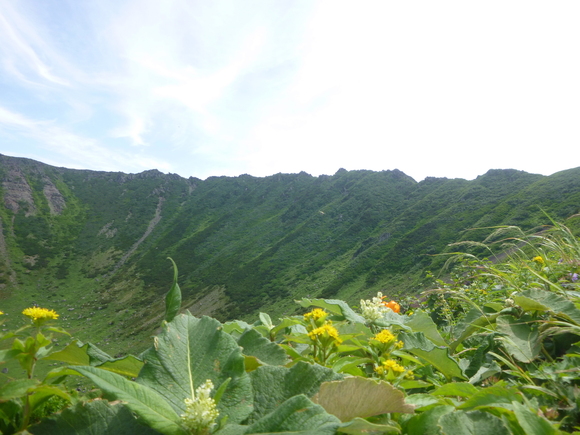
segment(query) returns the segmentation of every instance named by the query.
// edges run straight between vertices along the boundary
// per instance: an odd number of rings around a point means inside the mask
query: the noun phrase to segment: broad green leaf
[[[34,435],[152,435],[160,433],[138,423],[129,409],[121,403],[112,404],[104,400],[95,400],[88,402],[79,402],[74,407],[68,408],[57,414],[44,419],[40,424],[30,427],[29,431]]]
[[[70,375],[74,376],[78,376],[78,372],[75,371],[68,367],[59,367],[49,371],[46,375],[44,379],[44,382],[56,378],[70,376]]]
[[[469,379],[469,383],[473,384],[477,384],[483,380],[502,372],[501,371],[501,368],[495,360],[484,366],[481,366],[477,372]]]
[[[263,416],[273,411],[280,404],[291,397],[302,394],[310,398],[319,391],[320,386],[323,382],[341,379],[344,377],[328,368],[315,364],[310,364],[303,362],[298,362],[290,368],[278,366],[263,366],[250,373],[254,394],[254,409],[248,420],[250,423],[258,420]]]
[[[448,383],[438,388],[430,394],[437,396],[449,396],[470,397],[477,393],[479,390],[473,385],[469,383]]]
[[[178,313],[181,307],[182,297],[180,288],[178,284],[178,270],[176,264],[172,258],[168,257],[168,259],[172,262],[173,266],[173,282],[171,287],[165,298],[166,306],[165,317],[165,321],[169,322],[173,320]]]
[[[37,386],[39,382],[34,379],[18,379],[6,383],[0,387],[0,401],[6,401],[15,398],[21,397],[25,395],[30,390]]]
[[[60,388],[56,386],[48,385],[40,385],[34,388],[33,393],[29,397],[29,403],[32,410],[35,410],[38,406],[42,404],[52,396],[57,396],[62,398],[68,401],[68,402],[72,402],[72,397],[67,393]]]
[[[348,377],[343,380],[323,383],[318,393],[313,397],[313,401],[323,406],[326,411],[338,417],[343,423],[357,417],[366,418],[371,416],[389,413],[413,413],[414,407],[405,403],[404,393],[385,381],[380,381],[359,377]]]
[[[246,322],[239,320],[230,321],[223,324],[223,330],[228,333],[236,337],[242,334],[246,329],[252,329],[252,325],[251,325]]]
[[[347,303],[341,300],[327,299],[310,299],[304,298],[298,302],[301,306],[306,308],[312,306],[326,309],[329,312],[348,321],[356,323],[366,323],[366,320],[360,315],[353,311]]]
[[[447,344],[443,338],[440,334],[436,325],[428,314],[421,310],[417,310],[414,314],[406,319],[404,323],[414,332],[423,332],[425,336],[437,346],[446,346]]]
[[[280,324],[274,326],[270,332],[273,337],[276,337],[279,332],[299,324],[300,322],[301,321],[295,318],[286,317],[281,320]]]
[[[238,344],[233,337],[222,330],[222,326],[217,320],[207,317],[197,318],[188,313],[176,316],[172,321],[163,325],[163,330],[155,339],[155,346],[141,355],[145,363],[137,379],[138,383],[154,389],[166,398],[179,415],[185,411],[185,398],[191,398],[194,390],[209,379],[216,389],[229,378],[231,379],[218,406],[221,415],[228,415],[229,422],[238,423],[245,419],[250,413],[253,400],[251,382],[244,366],[244,357]]]
[[[436,406],[447,405],[452,403],[449,400],[441,397],[436,397],[429,394],[420,393],[407,396],[405,402],[410,405],[414,406],[416,411],[425,411],[432,408]]]
[[[243,435],[247,432],[248,426],[235,424],[227,424],[222,428],[221,428],[212,434],[213,435]]]
[[[521,396],[515,388],[496,384],[496,385],[479,390],[476,394],[473,395],[457,408],[469,410],[472,409],[476,409],[480,407],[497,406],[501,407],[507,404],[510,404],[514,401],[521,401]]]
[[[411,327],[406,324],[406,320],[405,316],[403,316],[390,310],[384,312],[382,317],[372,322],[375,325],[386,328],[392,327],[393,325],[397,326],[402,329],[407,331],[411,331]]]
[[[97,366],[97,367],[126,376],[131,377],[137,377],[140,371],[144,364],[142,360],[132,355],[127,356],[122,358],[108,361]]]
[[[245,371],[249,373],[250,372],[255,370],[259,367],[263,365],[256,357],[252,356],[245,355],[244,358]]]
[[[243,355],[254,356],[264,363],[272,365],[285,365],[288,361],[288,357],[285,351],[277,344],[272,342],[253,329],[248,329],[238,338],[238,343],[243,349]]]
[[[404,379],[399,382],[398,386],[406,390],[431,387],[433,385],[430,383],[422,380],[412,379]]]
[[[84,344],[78,340],[74,340],[63,349],[63,350],[51,353],[44,359],[60,361],[72,365],[90,365],[95,366],[114,359],[91,343],[86,343]]]
[[[510,435],[509,431],[502,420],[489,413],[478,411],[465,412],[463,411],[457,411],[445,414],[438,420],[442,435]]]
[[[314,404],[305,395],[297,395],[285,401],[273,411],[251,425],[244,434],[272,434],[277,433],[281,434],[304,435],[334,435],[340,425],[340,421],[334,416],[329,414],[319,405]]]
[[[530,289],[517,294],[513,298],[516,304],[526,311],[547,311],[566,318],[578,325],[580,325],[580,310],[570,301],[564,297],[555,293],[537,289]]]
[[[545,419],[534,413],[524,405],[514,401],[512,404],[514,412],[518,422],[524,431],[526,435],[550,435],[558,433],[553,425]]]
[[[466,379],[457,361],[450,356],[448,348],[435,346],[431,341],[427,340],[423,333],[411,333],[401,332],[398,337],[405,344],[403,349],[421,358],[436,368],[449,379],[453,377],[462,379]]]
[[[473,334],[484,331],[490,328],[494,323],[499,314],[498,313],[490,314],[484,314],[480,311],[476,309],[472,309],[466,316],[465,320],[458,326],[455,336],[458,338],[455,341],[451,343],[449,347],[451,352],[455,352],[458,346],[467,338]]]
[[[126,405],[151,427],[165,435],[187,435],[187,431],[180,425],[180,418],[162,395],[147,386],[128,380],[124,377],[112,372],[90,366],[72,367],[72,368],[95,383],[95,385],[103,390],[105,397],[126,402]]]
[[[499,316],[497,319],[497,331],[506,335],[500,338],[503,343],[505,348],[513,357],[522,362],[528,363],[534,360],[539,354],[541,350],[541,342],[536,324],[527,323],[512,316]]]
[[[401,433],[400,429],[397,426],[384,424],[375,424],[360,418],[356,418],[346,423],[343,423],[338,429],[338,433],[344,433],[352,435],[356,435],[381,434],[397,434]]]
[[[335,372],[340,373],[345,373],[353,375],[362,376],[364,375],[362,371],[358,366],[364,364],[373,363],[372,359],[368,358],[364,358],[353,356],[347,356],[338,359],[333,363],[332,368]]]
[[[272,329],[274,326],[270,317],[267,313],[264,313],[260,312],[259,315],[260,322],[269,329]]]
[[[405,433],[409,435],[441,435],[441,431],[438,423],[440,418],[444,415],[455,411],[455,407],[448,405],[441,405],[432,408],[413,417],[407,421]]]

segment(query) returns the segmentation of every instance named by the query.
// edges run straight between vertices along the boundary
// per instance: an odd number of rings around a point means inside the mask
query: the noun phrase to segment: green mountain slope
[[[118,351],[127,351],[159,325],[164,295],[172,278],[170,256],[178,263],[185,306],[195,314],[210,314],[222,320],[233,318],[253,319],[257,310],[266,310],[274,314],[290,314],[296,309],[293,299],[305,296],[339,297],[354,302],[381,289],[389,294],[414,291],[425,269],[437,266],[438,258],[428,255],[442,252],[450,242],[476,237],[477,233],[463,233],[468,228],[512,223],[528,229],[548,222],[540,208],[561,219],[580,211],[580,167],[546,177],[513,170],[492,170],[474,180],[430,178],[418,183],[400,171],[339,171],[332,176],[313,177],[307,174],[278,174],[262,178],[245,175],[238,177],[213,177],[203,180],[163,174],[154,170],[135,175],[56,168],[31,160],[0,156],[1,202],[0,213],[0,294],[2,307],[17,310],[35,303],[58,310],[64,323],[78,336],[90,333],[93,342],[118,343]]]

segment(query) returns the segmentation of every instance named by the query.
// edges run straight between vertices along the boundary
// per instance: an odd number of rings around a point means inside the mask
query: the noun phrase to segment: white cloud
[[[576,147],[580,138],[576,125],[580,110],[576,103],[580,98],[580,61],[574,54],[580,31],[574,20],[580,10],[577,2],[565,1],[548,7],[538,3],[492,1],[480,4],[458,1],[424,2],[344,1],[242,2],[222,0],[213,2],[126,0],[54,9],[29,0],[16,3],[0,0],[0,57],[3,76],[15,79],[0,83],[4,124],[48,149],[63,150],[93,166],[102,164],[130,171],[150,164],[188,176],[250,173],[261,176],[279,172],[333,173],[339,168],[400,169],[419,180],[428,175],[472,178],[492,167],[514,167],[547,174],[575,164],[550,153],[536,160],[530,150],[559,146]]]
[[[39,121],[30,119],[22,115],[0,107],[0,130],[8,130],[15,131],[23,137],[30,143],[35,143],[49,152],[49,159],[42,159],[49,163],[63,160],[68,167],[102,170],[137,172],[155,168],[166,171],[171,170],[172,166],[163,160],[141,155],[134,155],[115,148],[104,146],[94,139],[81,136],[60,127],[52,121]]]

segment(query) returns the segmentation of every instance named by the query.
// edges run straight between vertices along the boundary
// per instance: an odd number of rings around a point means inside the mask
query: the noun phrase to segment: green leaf
[[[286,317],[281,320],[280,324],[277,325],[272,328],[270,332],[271,336],[276,337],[279,332],[296,325],[300,325],[300,320],[299,320],[295,318]]]
[[[274,326],[270,317],[267,313],[264,313],[260,312],[259,315],[260,322],[270,330],[274,327]]]
[[[438,388],[430,394],[437,396],[449,396],[470,397],[477,393],[479,390],[473,385],[469,383],[448,383]]]
[[[375,325],[386,328],[391,327],[395,325],[402,329],[407,331],[411,331],[411,327],[406,324],[406,320],[405,316],[403,316],[390,310],[385,312],[384,312],[382,317],[372,322]]]
[[[172,258],[168,257],[168,259],[172,262],[174,274],[173,278],[173,282],[171,287],[165,298],[166,306],[165,317],[165,321],[169,322],[173,320],[178,313],[181,307],[182,297],[180,288],[178,284],[178,270],[176,264]]]
[[[518,422],[526,435],[550,435],[558,433],[553,425],[545,419],[534,413],[524,405],[514,401],[512,404],[514,412]]]
[[[430,383],[422,380],[414,379],[402,379],[398,384],[399,387],[404,389],[405,390],[415,389],[420,388],[425,388],[430,387],[433,385]]]
[[[490,314],[482,314],[482,312],[476,309],[473,309],[469,311],[464,320],[457,328],[457,338],[449,347],[451,352],[455,352],[458,346],[468,337],[475,333],[481,332],[487,329],[496,322],[495,321],[499,314],[498,313]]]
[[[287,400],[278,407],[272,412],[251,425],[244,434],[272,434],[277,433],[282,434],[303,435],[334,435],[341,422],[336,417],[325,412],[324,408],[311,402],[305,395],[297,395]]]
[[[142,360],[132,355],[127,355],[125,357],[113,360],[108,361],[96,366],[98,367],[121,375],[131,377],[137,377],[140,371],[144,364]]]
[[[465,411],[458,411],[444,414],[439,420],[442,435],[511,435],[503,421],[491,414],[485,412],[479,411],[463,412]]]
[[[530,289],[514,295],[514,302],[526,311],[545,311],[552,312],[557,315],[566,318],[571,321],[580,326],[580,310],[570,301],[564,297],[552,292],[549,292],[537,289]]]
[[[447,405],[453,403],[448,399],[440,397],[436,397],[432,395],[428,394],[420,393],[408,395],[406,399],[406,403],[415,406],[415,411],[425,411],[432,408],[436,406]]]
[[[497,331],[506,335],[499,338],[503,343],[506,350],[515,358],[519,361],[526,363],[533,361],[539,354],[541,350],[541,342],[539,338],[539,334],[536,324],[526,323],[521,319],[518,319],[512,316],[499,316],[497,319]]]
[[[233,337],[222,330],[222,326],[217,320],[207,317],[197,318],[188,313],[176,316],[172,321],[163,325],[163,330],[155,339],[155,346],[141,355],[145,363],[136,381],[155,390],[164,396],[179,414],[185,412],[185,398],[192,398],[194,390],[207,380],[211,380],[216,389],[229,378],[232,378],[218,406],[220,415],[227,415],[231,423],[239,423],[250,414],[253,400],[251,382],[244,366],[244,357],[238,344]]]
[[[457,361],[450,356],[448,348],[435,346],[431,341],[427,340],[423,333],[411,333],[401,332],[398,337],[405,344],[403,349],[421,358],[436,368],[449,379],[453,377],[462,379],[466,379]]]
[[[409,435],[441,435],[441,430],[438,424],[440,418],[444,415],[455,411],[455,407],[448,405],[441,405],[432,408],[415,416],[408,420],[405,433]]]
[[[324,382],[342,379],[343,375],[338,374],[328,368],[315,364],[310,364],[303,362],[299,362],[290,368],[278,366],[263,366],[250,373],[254,394],[254,409],[248,420],[251,423],[256,421],[268,413],[272,412],[281,403],[294,396],[303,394],[310,398],[319,391],[320,385]]]
[[[34,379],[18,379],[6,383],[0,387],[0,401],[6,401],[15,398],[21,397],[27,394],[27,392],[37,386],[39,382]]]
[[[298,302],[301,306],[306,308],[312,306],[323,308],[329,312],[339,317],[337,320],[347,320],[356,323],[366,323],[366,320],[361,316],[352,310],[346,302],[340,300],[328,299],[310,299],[304,298]]]
[[[428,314],[421,310],[418,310],[404,322],[413,332],[421,332],[431,341],[438,346],[445,346],[448,344],[446,342],[440,334],[436,325]]]
[[[363,364],[373,363],[373,360],[369,358],[365,358],[354,356],[347,356],[340,358],[333,363],[332,368],[335,372],[340,373],[345,373],[350,374],[354,376],[364,376],[363,372],[359,366]]]
[[[288,361],[288,357],[285,351],[277,344],[272,342],[253,329],[248,329],[238,338],[238,343],[243,349],[243,354],[250,356],[254,356],[264,363],[272,365],[285,365]]]
[[[88,402],[79,402],[74,407],[68,408],[57,414],[44,419],[41,423],[30,428],[30,432],[35,435],[116,435],[120,434],[127,435],[152,435],[160,433],[150,428],[139,424],[127,407],[120,403],[112,404],[104,400],[95,400]]]
[[[318,393],[313,397],[313,401],[324,407],[326,411],[336,416],[344,423],[357,417],[366,418],[371,416],[389,413],[413,413],[414,407],[405,403],[404,393],[385,381],[380,381],[359,377],[349,377],[340,381],[326,382],[322,384]]]
[[[48,385],[40,385],[32,390],[33,394],[29,395],[29,400],[30,406],[33,411],[40,405],[53,396],[57,396],[62,398],[70,402],[72,401],[72,397],[67,393],[56,386]]]
[[[114,359],[91,343],[84,344],[78,340],[74,340],[63,349],[63,350],[51,353],[43,359],[60,361],[72,365],[90,365],[95,366]]]
[[[499,384],[480,390],[457,408],[466,410],[475,409],[482,407],[497,406],[502,407],[515,401],[521,401],[521,396],[515,388]]]
[[[105,397],[126,402],[126,405],[151,427],[165,435],[187,435],[187,431],[180,425],[180,418],[164,397],[154,390],[146,386],[128,380],[122,376],[105,370],[89,366],[73,367],[72,368],[95,383],[95,385],[103,390]]]
[[[401,433],[400,429],[396,426],[392,425],[380,424],[375,424],[360,418],[356,418],[343,424],[338,428],[338,432],[353,435],[382,434],[397,434]]]

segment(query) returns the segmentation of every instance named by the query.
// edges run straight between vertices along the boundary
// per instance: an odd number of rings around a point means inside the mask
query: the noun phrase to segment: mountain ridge
[[[303,297],[340,297],[354,302],[384,288],[392,295],[419,290],[423,271],[439,266],[440,258],[430,256],[445,251],[447,244],[479,234],[465,229],[505,224],[519,225],[526,229],[550,223],[543,211],[560,220],[580,211],[580,167],[545,176],[514,170],[491,170],[473,180],[430,178],[417,182],[399,170],[379,171],[339,169],[334,175],[312,176],[304,172],[257,177],[245,174],[235,177],[186,178],[153,170],[137,174],[58,168],[31,160],[0,155],[1,202],[0,213],[0,294],[3,303],[18,307],[37,302],[65,312],[80,313],[81,318],[65,316],[73,329],[84,331],[96,322],[102,326],[97,338],[106,341],[116,336],[138,341],[161,312],[160,303],[171,279],[169,256],[177,262],[185,306],[193,312],[215,315],[220,319],[250,318],[262,309],[279,315],[294,312],[293,299]]]

